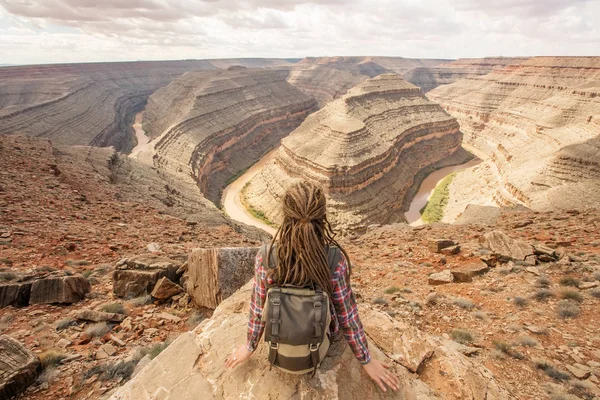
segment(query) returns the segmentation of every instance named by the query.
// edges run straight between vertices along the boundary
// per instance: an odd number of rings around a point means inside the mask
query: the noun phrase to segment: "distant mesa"
[[[482,76],[461,80],[449,85],[441,86],[428,93],[429,98],[439,103],[460,122],[466,145],[471,147],[486,160],[483,164],[457,176],[450,186],[450,196],[445,221],[451,222],[470,204],[505,206],[520,204],[535,210],[569,209],[596,206],[600,198],[600,57],[536,57],[517,65],[510,65]]]
[[[160,170],[175,174],[182,179],[195,179],[205,197],[216,203],[220,202],[221,191],[232,178],[250,166],[269,150],[278,146],[280,139],[299,126],[306,116],[317,108],[314,99],[298,90],[286,82],[287,70],[234,68],[221,71],[200,71],[187,73],[150,96],[144,115],[144,128],[151,138],[155,138],[153,162]]]
[[[251,207],[265,214],[269,220],[277,223],[281,221],[280,201],[288,186],[299,179],[308,179],[322,185],[326,190],[328,198],[328,212],[337,228],[350,231],[363,229],[367,224],[392,222],[403,220],[404,198],[413,185],[419,171],[451,155],[460,149],[462,137],[457,121],[436,104],[428,100],[417,87],[405,81],[398,74],[383,74],[360,83],[341,98],[330,103],[307,118],[301,126],[284,139],[274,159],[249,184],[243,195]]]
[[[418,67],[408,71],[403,74],[403,78],[419,87],[425,93],[441,85],[449,84],[462,79],[466,79],[487,74],[495,70],[503,68],[508,65],[517,65],[529,59],[525,57],[487,57],[485,58],[464,58],[434,66],[426,67]]]

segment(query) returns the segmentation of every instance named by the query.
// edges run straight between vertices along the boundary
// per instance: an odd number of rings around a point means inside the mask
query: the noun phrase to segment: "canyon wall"
[[[470,204],[505,206],[520,204],[538,210],[587,207],[596,204],[600,198],[600,57],[535,57],[519,65],[512,65],[483,76],[468,78],[433,90],[427,96],[438,103],[459,120],[466,147],[470,146],[476,154],[485,159],[483,163],[458,175],[450,187],[450,198],[444,221],[453,221]]]
[[[250,166],[269,150],[278,146],[280,139],[297,127],[309,113],[315,110],[316,104],[314,99],[298,90],[286,82],[287,71],[248,69],[240,67],[232,67],[227,70],[189,72],[153,94],[149,99],[144,116],[144,128],[153,140],[153,162],[158,169],[178,174],[183,179],[193,177],[206,197],[215,203],[219,202],[222,190],[236,175]]]
[[[280,201],[288,186],[299,179],[307,179],[324,186],[328,199],[328,215],[338,229],[353,231],[364,230],[368,224],[385,223],[402,220],[404,196],[411,187],[418,172],[458,151],[462,140],[457,121],[438,105],[428,100],[415,85],[405,82],[398,74],[383,74],[359,84],[341,98],[328,104],[322,109],[308,117],[301,126],[283,140],[275,158],[248,184],[243,195],[250,206],[266,215],[269,220],[278,223],[281,219]]]
[[[402,74],[414,68],[421,67],[432,67],[448,60],[424,59],[410,59],[398,57],[307,57],[291,67],[288,82],[316,99],[321,108],[328,102],[344,95],[348,90],[364,80],[374,77],[382,73],[391,72]]]
[[[465,58],[433,66],[419,67],[403,72],[403,78],[421,88],[425,94],[438,86],[452,83],[458,80],[487,74],[495,70],[503,68],[508,65],[520,64],[528,59],[523,57],[488,57],[484,58]]]
[[[286,66],[291,64],[284,60],[268,59],[231,59],[219,60],[162,61],[19,66],[0,68],[0,134],[23,134],[51,139],[54,143],[68,145],[114,146],[120,152],[129,152],[136,144],[131,126],[136,114],[144,108],[149,95],[185,72],[195,70],[211,70],[237,65],[268,66]]]

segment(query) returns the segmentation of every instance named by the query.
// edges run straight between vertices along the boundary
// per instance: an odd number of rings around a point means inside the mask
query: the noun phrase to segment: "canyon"
[[[161,170],[176,174],[183,179],[194,179],[206,198],[218,204],[221,197],[221,193],[227,182],[254,163],[265,153],[279,144],[280,139],[297,127],[316,107],[315,100],[286,82],[287,71],[275,70],[248,69],[241,67],[232,67],[224,71],[196,72],[187,73],[150,96],[144,115],[143,127],[152,140],[153,165]]]
[[[430,99],[441,104],[444,109],[457,118],[464,136],[464,144],[485,161],[481,164],[458,174],[450,186],[450,197],[444,221],[453,222],[469,204],[504,206],[519,204],[537,210],[546,210],[593,207],[600,199],[600,138],[600,57],[535,57],[521,64],[508,66],[479,77],[467,78],[449,85],[439,87],[427,94]]]
[[[449,162],[453,155],[461,155],[461,134],[456,120],[426,98],[417,87],[405,81],[397,74],[382,74],[357,85],[341,98],[330,103],[306,119],[299,128],[283,139],[275,157],[250,181],[243,194],[249,206],[265,215],[269,220],[277,224],[282,218],[279,203],[287,187],[298,179],[308,179],[324,187],[328,201],[328,216],[337,228],[343,231],[364,230],[368,224],[385,223],[402,220],[405,209],[405,196],[411,188],[420,184],[415,178],[420,171],[440,162]]]
[[[131,126],[137,113],[143,109],[149,96],[158,89],[184,73],[193,70],[213,70],[234,65],[263,66],[286,66],[292,64],[284,60],[270,59],[225,59],[220,60],[162,61],[109,63],[39,65],[6,67],[0,68],[0,134],[22,134],[50,139],[57,144],[70,145],[90,145],[98,147],[114,146],[117,150],[127,153],[136,145]]]

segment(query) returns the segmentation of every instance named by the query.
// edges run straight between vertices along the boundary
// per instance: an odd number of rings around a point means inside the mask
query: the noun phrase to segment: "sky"
[[[448,58],[498,56],[563,55],[568,56],[600,55],[600,29],[597,20],[600,15],[600,0],[290,0],[0,0],[0,64],[25,64],[140,60],[262,57],[301,58],[307,56],[364,55],[397,56],[416,58]]]

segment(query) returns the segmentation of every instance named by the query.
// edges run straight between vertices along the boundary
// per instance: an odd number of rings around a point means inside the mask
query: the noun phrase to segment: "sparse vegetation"
[[[205,318],[205,317],[202,313],[198,312],[194,312],[194,313],[190,315],[190,316],[186,322],[186,326],[189,330],[194,328],[202,322]]]
[[[138,307],[149,304],[152,302],[152,297],[149,295],[146,295],[138,297],[128,300],[129,304],[133,307]]]
[[[600,272],[595,272],[593,275],[593,277],[596,281],[600,281]]]
[[[389,304],[388,300],[382,297],[377,297],[372,301],[373,303],[374,304],[386,306]]]
[[[85,270],[87,271],[83,271],[82,274],[83,277],[88,278],[92,275],[93,271],[91,270]]]
[[[576,278],[572,276],[566,276],[562,278],[559,280],[560,285],[565,286],[577,287],[580,283],[579,279]]]
[[[131,360],[129,361],[120,361],[116,363],[102,364],[97,365],[88,370],[84,375],[85,380],[97,374],[100,380],[105,381],[115,379],[122,381],[128,380],[131,376],[139,360]]]
[[[421,211],[421,219],[427,223],[438,222],[442,219],[446,205],[448,201],[449,191],[449,186],[456,175],[456,171],[447,176],[437,185],[427,203]]]
[[[569,380],[570,376],[568,373],[560,371],[548,362],[544,360],[540,360],[535,362],[536,368],[540,369],[546,373],[546,375],[558,381],[562,381]]]
[[[480,319],[484,321],[488,320],[489,319],[488,314],[482,311],[475,311],[473,315],[474,315],[475,318]]]
[[[73,318],[69,317],[57,321],[55,324],[55,327],[57,331],[63,330],[71,326],[77,325],[77,321]]]
[[[126,311],[122,303],[115,302],[117,303],[111,303],[105,304],[100,307],[100,311],[111,313],[124,314],[126,314]]]
[[[571,300],[575,301],[579,303],[583,302],[583,297],[578,291],[570,289],[565,289],[567,290],[562,290],[560,293],[560,298],[563,299]]]
[[[67,259],[66,261],[65,259],[65,264],[72,267],[79,266],[87,266],[91,264],[89,261],[85,260],[79,260]]]
[[[171,341],[172,340],[167,340],[167,341],[160,343],[157,344],[152,347],[148,353],[151,359],[155,358],[170,345]]]
[[[534,299],[540,302],[543,302],[555,296],[554,293],[549,290],[545,289],[539,289],[533,296]]]
[[[111,330],[111,328],[107,323],[103,322],[100,322],[90,326],[86,329],[86,333],[91,336],[94,337],[99,337],[103,336]]]
[[[463,309],[470,310],[472,310],[475,306],[475,305],[471,300],[463,298],[457,298],[453,300],[453,304]]]
[[[514,350],[512,345],[502,341],[493,341],[493,344],[496,349],[496,350],[509,356],[516,359],[523,359],[524,355],[519,352],[515,350]]]
[[[39,355],[40,360],[41,364],[44,369],[50,367],[58,365],[60,362],[68,356],[67,354],[56,350],[46,350]]]
[[[594,289],[590,291],[590,295],[593,297],[598,298],[600,298],[600,289]]]
[[[385,294],[393,294],[401,291],[401,288],[400,288],[396,286],[391,286],[387,288],[384,291]]]
[[[453,329],[450,333],[451,338],[455,341],[462,344],[470,344],[474,342],[474,338],[471,332],[466,330],[460,329]]]
[[[580,309],[577,303],[571,300],[562,300],[557,303],[557,308],[556,308],[558,315],[562,318],[574,318],[578,316],[580,312]]]
[[[10,267],[13,265],[13,261],[11,259],[2,257],[4,258],[0,258],[0,263],[6,265]]]
[[[523,335],[518,338],[518,342],[521,346],[530,347],[536,347],[538,343],[536,339],[530,336],[527,335]]]
[[[427,297],[426,304],[430,306],[437,305],[440,301],[442,297],[438,294],[437,293]]]
[[[536,282],[536,287],[541,288],[547,288],[551,286],[552,282],[547,276],[541,276]]]
[[[18,275],[12,272],[0,272],[0,281],[12,281],[17,279],[18,277]]]
[[[527,306],[528,302],[526,298],[518,296],[514,297],[513,301],[515,305],[522,308],[526,306]]]

